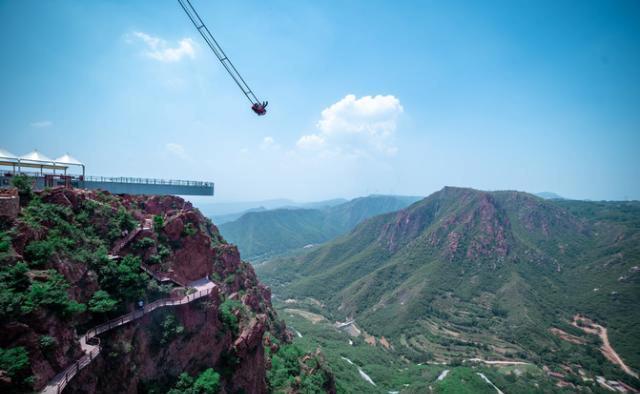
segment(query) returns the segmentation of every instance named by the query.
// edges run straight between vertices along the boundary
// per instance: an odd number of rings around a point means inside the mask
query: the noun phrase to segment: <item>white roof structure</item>
[[[1,148],[0,149],[0,157],[7,159],[16,159],[19,157],[10,152]]]
[[[15,173],[16,167],[20,172],[22,168],[38,168],[42,174],[42,169],[47,169],[54,170],[64,170],[65,175],[69,166],[82,167],[82,173],[84,176],[85,165],[81,162],[67,153],[64,155],[54,160],[48,157],[36,150],[33,151],[21,156],[17,156],[5,150],[0,148],[0,166],[12,167]]]
[[[83,166],[84,164],[78,160],[67,153],[64,154],[64,155],[57,158],[54,161],[59,164],[69,164]]]
[[[24,155],[19,158],[22,160],[27,160],[43,162],[52,162],[54,161],[36,150],[33,151]]]

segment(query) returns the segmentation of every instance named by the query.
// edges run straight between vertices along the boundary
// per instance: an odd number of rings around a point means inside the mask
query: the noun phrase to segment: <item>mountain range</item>
[[[224,221],[231,221],[226,219],[227,216],[236,215],[236,218],[245,213],[256,210],[266,210],[282,208],[296,208],[319,209],[341,204],[348,200],[341,198],[309,202],[297,202],[290,199],[281,198],[275,199],[252,201],[226,202],[198,202],[197,207],[204,215],[213,219],[215,223],[222,224],[221,219]]]
[[[616,359],[599,348],[600,341],[580,328],[580,316],[586,316],[607,329],[611,344],[632,371],[640,369],[640,202],[591,202],[564,200],[546,200],[527,193],[511,191],[485,192],[471,189],[447,187],[402,210],[373,217],[362,222],[349,233],[305,254],[277,259],[256,267],[259,278],[272,286],[274,295],[283,300],[312,300],[318,312],[333,320],[354,320],[358,328],[374,344],[382,344],[404,358],[424,362],[449,362],[463,358],[514,359],[563,368],[575,368],[624,379],[634,379],[606,359]]]
[[[317,203],[321,208],[312,209],[308,208],[284,208],[247,212],[236,220],[219,225],[220,232],[228,241],[238,246],[244,258],[255,261],[328,241],[351,230],[361,221],[373,216],[401,209],[420,199],[420,197],[375,195],[358,198],[336,205]]]

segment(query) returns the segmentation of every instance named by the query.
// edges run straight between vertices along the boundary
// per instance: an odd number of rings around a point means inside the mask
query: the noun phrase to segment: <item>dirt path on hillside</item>
[[[486,360],[478,358],[469,358],[471,359],[466,359],[463,361],[479,362],[484,363],[490,365],[534,365],[534,364],[526,362],[520,361],[498,360]]]
[[[639,375],[626,365],[620,356],[616,352],[611,345],[609,341],[607,329],[601,325],[594,322],[592,320],[580,315],[575,315],[572,325],[588,333],[594,334],[599,336],[603,343],[600,349],[603,355],[613,363],[619,366],[624,372],[638,379]],[[581,326],[577,323],[581,322],[586,325]]]

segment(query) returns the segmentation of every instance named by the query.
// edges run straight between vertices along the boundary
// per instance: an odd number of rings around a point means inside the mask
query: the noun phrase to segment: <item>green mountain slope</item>
[[[285,208],[258,212],[248,212],[235,221],[221,224],[219,228],[224,237],[230,242],[236,244],[245,258],[252,259],[277,255],[312,244],[322,243],[345,233],[352,229],[363,220],[373,216],[402,209],[419,199],[415,197],[373,195],[367,197],[359,198],[334,206],[327,206],[322,209],[289,209]]]
[[[632,369],[640,370],[640,256],[640,203],[598,203],[546,200],[521,192],[487,192],[458,188],[446,188],[400,211],[371,218],[360,224],[349,234],[302,256],[278,259],[257,268],[258,275],[272,286],[277,297],[312,297],[325,303],[334,319],[355,318],[358,325],[376,338],[385,337],[399,354],[418,360],[450,360],[463,357],[520,358],[551,365],[575,363],[585,369],[624,378],[624,374],[597,351],[598,339],[569,324],[576,313],[589,316],[608,328],[612,345]],[[557,328],[580,338],[585,344],[572,344],[550,333],[550,328]]]

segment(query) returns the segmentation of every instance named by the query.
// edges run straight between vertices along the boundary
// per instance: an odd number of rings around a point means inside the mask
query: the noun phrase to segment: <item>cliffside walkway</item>
[[[189,283],[188,288],[196,291],[192,293],[178,298],[167,298],[158,300],[146,305],[143,309],[134,311],[99,325],[87,331],[80,339],[81,348],[85,354],[81,358],[54,377],[49,382],[41,392],[43,394],[57,394],[61,393],[71,379],[81,370],[92,362],[100,352],[99,338],[96,336],[105,332],[138,319],[151,312],[161,307],[174,306],[186,304],[209,295],[217,285],[205,277],[199,280]]]

